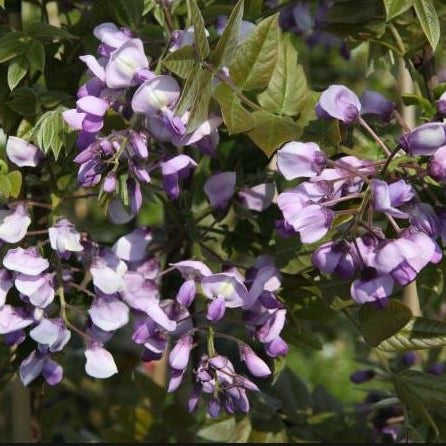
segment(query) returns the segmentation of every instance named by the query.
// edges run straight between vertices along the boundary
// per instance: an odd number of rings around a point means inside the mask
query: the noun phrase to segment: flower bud
[[[216,299],[212,300],[208,307],[207,315],[207,319],[211,321],[218,321],[222,319],[225,313],[226,306],[225,305],[225,301],[224,297],[217,297]]]
[[[389,122],[392,116],[392,113],[394,109],[394,103],[383,96],[380,93],[366,89],[360,98],[361,106],[361,115],[370,115],[375,116],[381,120],[385,122]]]
[[[436,103],[437,110],[438,114],[442,117],[446,117],[446,92],[444,92],[440,97]]]
[[[265,377],[270,376],[271,372],[268,366],[248,345],[244,344],[240,344],[239,348],[241,360],[244,361],[247,367],[251,374],[257,377]]]
[[[116,189],[117,181],[116,172],[112,171],[107,174],[107,175],[104,180],[103,184],[103,188],[104,192],[109,193],[113,193]]]
[[[306,143],[302,143],[293,141],[285,144],[277,153],[277,165],[280,172],[287,180],[291,180],[302,177],[311,177],[320,175],[326,164],[326,157],[317,144],[312,142]]]
[[[400,137],[399,143],[404,150],[412,156],[423,155],[433,155],[438,149],[446,144],[446,127],[443,123],[435,122],[423,124]]]
[[[428,171],[430,176],[437,181],[442,181],[446,180],[446,145],[441,147],[435,152],[433,156],[430,160],[428,166]]]
[[[32,144],[27,141],[17,137],[11,136],[8,139],[6,146],[6,153],[9,160],[20,167],[30,166],[28,167],[36,167],[40,162],[43,158],[43,154],[38,147]]]
[[[374,378],[375,376],[375,371],[371,369],[367,370],[359,370],[355,372],[354,372],[350,375],[350,379],[353,383],[358,384],[360,384],[368,381]]]
[[[236,177],[236,172],[223,172],[212,175],[206,182],[204,186],[204,191],[208,198],[211,206],[218,209],[223,209],[227,207],[235,191]]]
[[[177,302],[178,302],[186,307],[189,307],[195,298],[196,292],[196,285],[194,280],[193,279],[189,279],[184,282],[181,286],[177,294],[176,298]]]
[[[169,363],[172,368],[176,370],[183,370],[186,368],[189,361],[190,353],[192,349],[193,345],[193,341],[192,336],[187,335],[180,338],[172,350],[169,355]]]
[[[340,120],[347,124],[351,124],[358,118],[361,108],[361,103],[355,93],[343,85],[332,85],[321,94],[319,101],[316,107],[316,113],[319,118],[323,119],[332,118]]]

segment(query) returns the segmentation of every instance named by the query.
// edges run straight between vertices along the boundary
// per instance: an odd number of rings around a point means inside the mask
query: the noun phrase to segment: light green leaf
[[[34,136],[40,149],[44,151],[45,153],[52,152],[56,160],[57,160],[63,146],[68,150],[73,142],[71,136],[73,133],[65,122],[62,117],[62,109],[56,109],[58,110],[49,111],[42,115],[36,124],[34,132]]]
[[[256,124],[255,118],[249,111],[245,109],[240,100],[235,93],[230,87],[223,83],[220,83],[214,91],[213,96],[219,104],[221,109],[223,120],[228,130],[229,134],[240,133],[252,129]]]
[[[377,346],[383,341],[395,334],[409,322],[412,316],[410,309],[403,304],[395,300],[390,300],[388,304],[385,308],[379,309],[372,303],[367,303],[362,306],[359,312],[359,321],[361,331],[367,343],[372,346]]]
[[[0,7],[3,9],[5,9],[5,0],[0,0]]]
[[[234,417],[230,417],[220,421],[212,423],[204,427],[198,431],[198,435],[204,439],[215,442],[227,442],[231,437],[235,427],[236,422]]]
[[[195,64],[185,82],[180,98],[176,107],[176,111],[177,115],[181,116],[187,109],[189,109],[195,97],[198,93],[199,84],[203,71],[198,64]]]
[[[10,185],[10,194],[13,198],[17,198],[19,196],[22,184],[22,176],[20,171],[16,170],[11,172],[7,175]]]
[[[389,21],[398,16],[413,6],[414,0],[383,0],[386,11],[386,15],[387,21]]]
[[[421,107],[423,111],[432,115],[435,114],[436,109],[434,105],[432,105],[430,101],[420,95],[404,93],[402,96],[403,103],[407,106],[412,105],[416,105],[417,107]]]
[[[414,4],[415,10],[417,17],[426,36],[434,52],[440,39],[440,25],[438,16],[435,5],[432,0],[414,0]]]
[[[400,330],[392,336],[382,342],[378,346],[378,348],[386,351],[397,352],[434,348],[446,345],[446,324],[442,322],[425,318],[418,318],[413,318]]]
[[[43,72],[45,63],[45,52],[43,44],[38,40],[32,40],[29,44],[28,48],[26,52],[26,56],[28,60],[32,67],[38,70]]]
[[[0,174],[0,198],[7,198],[10,196],[11,190],[11,184],[7,175],[2,174],[1,176]]]
[[[243,16],[244,8],[244,0],[239,0],[232,12],[223,33],[220,38],[215,49],[212,54],[211,60],[214,65],[218,67],[223,66],[227,66],[232,58],[235,49],[239,42],[239,38],[240,28]]]
[[[204,60],[210,53],[210,49],[206,34],[204,19],[198,6],[196,0],[187,0],[189,15],[192,24],[194,28],[194,34],[195,48],[201,60]]]
[[[171,53],[164,58],[163,64],[167,69],[176,74],[181,78],[186,79],[190,74],[196,62],[195,57],[195,52],[193,47],[188,45],[183,47],[176,51]]]
[[[15,88],[26,75],[29,67],[28,60],[24,56],[20,56],[11,61],[8,67],[8,71],[7,76],[8,85],[11,91],[15,89]]]
[[[301,65],[297,64],[297,52],[292,43],[288,34],[283,36],[280,42],[278,52],[277,59],[272,76],[269,83],[268,88],[257,97],[260,104],[263,108],[281,115],[285,115],[294,116],[298,115],[305,106],[308,98],[308,87],[304,71]]]
[[[271,77],[276,61],[279,36],[278,15],[273,15],[263,20],[243,43],[236,48],[235,54],[232,62],[230,66],[230,71],[231,77],[242,89],[247,90],[261,89],[267,86]]]
[[[302,129],[290,118],[285,116],[281,117],[265,111],[260,111],[252,113],[256,120],[256,126],[248,132],[248,135],[264,153],[268,156],[272,155],[276,149],[280,147],[285,142],[298,139],[302,133]]]
[[[44,23],[39,22],[30,24],[26,29],[26,33],[30,36],[36,39],[43,41],[51,41],[55,39],[59,39],[68,40],[76,39],[78,38],[66,30],[55,26]]]

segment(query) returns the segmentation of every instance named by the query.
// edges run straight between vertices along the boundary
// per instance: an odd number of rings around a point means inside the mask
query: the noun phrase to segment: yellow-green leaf
[[[438,16],[436,8],[432,0],[414,0],[414,5],[416,14],[422,28],[433,50],[435,50],[439,41],[440,37],[440,25]]]
[[[10,194],[13,198],[17,198],[19,195],[21,190],[22,182],[22,176],[19,170],[10,172],[7,176],[10,184]]]
[[[232,79],[244,90],[253,90],[265,88],[268,84],[275,66],[279,39],[278,15],[276,14],[265,19],[260,23],[245,41],[236,48],[235,54],[230,67],[230,74]]]
[[[191,22],[194,28],[194,45],[199,56],[203,61],[210,53],[210,49],[206,34],[206,31],[203,17],[199,8],[197,4],[196,0],[187,0],[188,8],[190,16]]]

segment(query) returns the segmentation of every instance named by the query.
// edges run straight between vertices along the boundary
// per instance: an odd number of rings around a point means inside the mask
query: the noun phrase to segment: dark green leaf
[[[319,338],[312,332],[302,327],[288,321],[286,326],[281,335],[286,342],[297,347],[307,347],[317,350],[322,350],[322,344]]]
[[[23,56],[19,56],[11,61],[8,67],[8,73],[7,77],[8,85],[11,90],[14,90],[15,88],[25,76],[27,73],[29,64],[27,59]]]
[[[284,369],[286,365],[286,358],[282,356],[277,356],[279,357],[274,358],[274,367],[272,381],[273,386],[277,381],[281,373]]]
[[[37,23],[33,23],[28,26],[26,30],[27,34],[32,37],[38,39],[42,41],[51,41],[56,39],[69,40],[78,38],[66,30],[49,24],[39,22]]]
[[[256,120],[249,111],[245,109],[240,100],[235,93],[229,86],[221,82],[215,89],[212,96],[217,100],[221,108],[222,116],[225,124],[228,129],[229,134],[240,133],[252,129],[256,124]]]
[[[34,90],[28,87],[20,87],[13,92],[10,100],[5,103],[9,108],[23,116],[33,116],[37,113],[38,109],[38,99],[36,94]]]
[[[240,25],[242,21],[244,9],[244,0],[239,0],[233,10],[229,18],[223,33],[220,38],[215,49],[212,54],[211,59],[212,63],[217,67],[228,66],[233,56],[235,49],[239,42]]]
[[[230,71],[231,77],[242,89],[247,90],[261,89],[267,86],[271,77],[276,61],[279,38],[278,15],[273,15],[263,20],[243,43],[237,47],[233,60],[230,66]]]
[[[389,21],[398,16],[413,6],[413,0],[384,0],[384,5],[386,9],[386,13],[387,21]]]
[[[395,300],[390,300],[385,308],[378,309],[374,303],[367,303],[362,306],[359,313],[359,320],[361,331],[367,343],[372,346],[378,346],[381,342],[395,334],[409,322],[412,316],[410,309],[403,304]]]
[[[44,71],[45,59],[45,52],[43,44],[38,40],[34,40],[29,43],[29,46],[26,52],[26,56],[28,60],[32,67],[40,71]]]
[[[256,126],[248,132],[249,136],[264,153],[269,156],[285,142],[298,139],[302,133],[302,129],[290,118],[285,116],[281,117],[265,111],[260,111],[252,113],[256,120]]]
[[[128,26],[135,29],[140,26],[144,11],[144,0],[115,0],[112,2],[106,1],[105,6],[112,9],[112,14],[115,19],[120,25],[124,26]]]
[[[206,30],[204,20],[200,10],[197,4],[196,0],[187,0],[188,7],[190,19],[192,24],[194,28],[194,45],[200,59],[203,60],[210,54],[210,49],[206,34]]]
[[[439,41],[440,37],[440,25],[438,16],[436,8],[432,0],[414,0],[414,5],[416,14],[422,28],[433,50],[435,50]]]
[[[192,46],[185,46],[170,54],[163,59],[163,64],[167,69],[176,74],[180,77],[184,79],[188,77],[193,69],[196,62],[195,57],[195,52]]]
[[[308,87],[304,71],[301,65],[297,64],[297,52],[292,43],[288,34],[282,37],[279,45],[276,63],[267,89],[258,96],[258,101],[263,108],[281,115],[298,116],[306,104],[308,96]]]
[[[0,63],[5,62],[15,57],[23,54],[27,49],[26,43],[21,40],[23,33],[10,33],[14,36],[7,35],[0,39]]]
[[[391,337],[385,340],[378,345],[379,349],[387,351],[397,352],[409,351],[413,350],[434,348],[446,345],[446,324],[442,322],[425,318],[416,317],[409,321],[404,327]]]
[[[416,105],[417,107],[421,107],[425,112],[431,115],[435,114],[435,108],[431,103],[430,101],[423,97],[415,94],[408,94],[404,93],[406,94],[402,94],[402,98],[405,105]]]

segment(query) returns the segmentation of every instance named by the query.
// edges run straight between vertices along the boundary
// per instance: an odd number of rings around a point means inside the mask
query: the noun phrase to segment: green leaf
[[[21,40],[23,35],[22,33],[10,33],[13,35],[7,35],[0,39],[0,64],[20,55],[22,55],[26,51],[27,47],[26,43]]]
[[[0,7],[3,9],[5,9],[5,0],[0,0]]]
[[[212,63],[217,67],[228,66],[230,61],[239,42],[239,38],[240,28],[243,16],[244,8],[244,0],[239,0],[231,13],[226,26],[219,40],[215,49],[212,54],[211,59]]]
[[[235,54],[232,62],[230,66],[230,71],[231,77],[242,89],[247,90],[261,89],[267,86],[273,72],[276,61],[279,38],[278,16],[276,14],[265,19],[261,22],[244,42],[236,48]]]
[[[16,170],[11,172],[7,175],[10,185],[10,194],[13,198],[17,198],[19,196],[22,184],[22,176],[20,171]]]
[[[440,25],[438,16],[435,5],[432,0],[414,0],[414,5],[416,14],[422,28],[434,52],[440,39]]]
[[[279,357],[274,358],[274,367],[272,379],[272,384],[274,385],[277,381],[279,378],[281,373],[284,369],[286,365],[286,357],[282,356],[277,356]]]
[[[73,142],[69,135],[74,134],[62,118],[62,109],[56,109],[58,110],[48,111],[42,115],[36,124],[34,131],[34,136],[37,142],[37,144],[45,153],[52,152],[56,160],[58,159],[62,147],[68,149]]]
[[[26,52],[26,56],[28,60],[32,67],[38,70],[43,72],[45,64],[45,52],[43,44],[38,40],[32,40],[29,44],[28,48]]]
[[[66,30],[49,24],[39,22],[30,24],[26,29],[26,33],[33,38],[38,39],[42,41],[51,41],[55,39],[70,40],[78,38]]]
[[[204,439],[215,442],[226,442],[230,439],[235,427],[236,423],[234,417],[230,417],[217,422],[213,422],[198,431],[198,435]]]
[[[11,188],[11,184],[7,175],[2,174],[1,176],[0,174],[0,198],[7,198],[10,196]]]
[[[186,129],[188,134],[194,130],[208,118],[209,112],[209,106],[212,90],[213,73],[208,70],[203,70],[198,85],[198,91],[192,102],[192,106],[189,115]]]
[[[220,83],[213,92],[213,96],[219,104],[221,109],[223,120],[228,130],[229,134],[240,133],[252,129],[256,124],[256,119],[249,111],[245,109],[240,100],[235,93],[229,86],[223,83]]]
[[[435,114],[436,109],[435,108],[431,103],[430,101],[423,97],[415,94],[411,94],[403,93],[402,96],[403,103],[407,106],[412,105],[422,108],[423,111],[431,115]]]
[[[11,91],[15,89],[15,88],[26,75],[29,67],[28,60],[24,56],[20,56],[11,61],[8,67],[8,72],[7,77],[8,85]]]
[[[181,116],[185,111],[189,109],[194,99],[199,92],[198,90],[203,70],[198,64],[195,64],[185,82],[180,98],[176,107],[176,111],[177,115]]]
[[[288,33],[282,37],[279,46],[277,59],[272,76],[269,83],[268,88],[257,97],[260,105],[267,110],[283,115],[297,116],[306,105],[308,96],[308,87],[304,71],[301,65],[298,65],[297,60],[298,54],[291,41]]]
[[[7,106],[14,111],[25,117],[29,116],[33,116],[37,114],[38,108],[38,100],[37,96],[35,92],[32,88],[26,87],[20,87],[13,92],[10,100],[6,102]]]
[[[322,344],[319,338],[312,332],[302,327],[288,321],[288,322],[285,328],[282,332],[281,335],[286,342],[297,347],[307,347],[317,350],[322,350]]]
[[[113,16],[118,23],[123,26],[129,26],[134,29],[140,26],[141,22],[144,12],[144,0],[113,0],[113,2],[103,0],[104,7],[109,11],[111,6]]]
[[[195,57],[195,52],[193,47],[188,45],[183,47],[176,51],[171,53],[164,58],[163,64],[167,69],[176,74],[181,78],[186,79],[191,73],[193,69],[196,62]]]
[[[387,21],[389,21],[398,16],[413,6],[414,0],[383,0],[386,11],[386,15]]]
[[[401,352],[414,350],[434,348],[446,345],[446,324],[442,322],[425,318],[417,317],[409,321],[405,326],[392,336],[382,342],[378,346],[379,349],[392,352]]]
[[[372,346],[378,346],[381,342],[395,334],[409,322],[412,316],[410,309],[403,304],[395,300],[390,300],[388,304],[385,308],[379,309],[372,303],[367,303],[362,306],[359,312],[359,320],[361,331],[367,343]]]
[[[280,147],[285,142],[298,139],[302,133],[302,129],[290,118],[285,116],[281,117],[265,111],[257,111],[252,114],[256,120],[256,126],[249,131],[248,135],[263,152],[268,156],[272,155],[276,149]]]
[[[187,0],[189,15],[192,24],[194,29],[194,45],[200,59],[203,60],[210,54],[210,49],[206,34],[206,30],[204,20],[200,10],[197,4],[196,0]]]
[[[393,379],[396,392],[401,401],[419,417],[432,426],[437,436],[439,434],[437,426],[428,410],[431,408],[435,410],[442,409],[446,404],[446,378],[443,376],[436,376],[418,371],[412,370],[408,370],[393,376]]]

